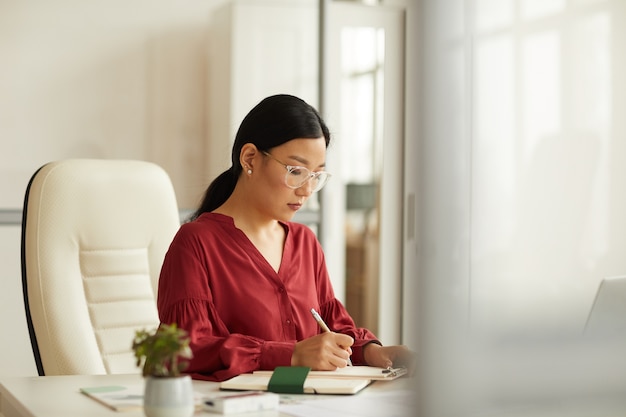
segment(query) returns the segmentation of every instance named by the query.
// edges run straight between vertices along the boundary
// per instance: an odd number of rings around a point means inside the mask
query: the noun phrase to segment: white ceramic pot
[[[191,417],[194,413],[194,398],[192,381],[189,375],[177,377],[145,377],[144,404],[144,412],[147,417]]]

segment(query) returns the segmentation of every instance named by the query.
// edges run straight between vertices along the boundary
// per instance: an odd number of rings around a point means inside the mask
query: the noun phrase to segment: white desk
[[[80,375],[76,376],[16,377],[0,378],[0,417],[139,417],[143,417],[143,411],[116,412],[102,405],[79,392],[79,388],[103,385],[134,385],[141,382],[142,378],[138,375],[107,375],[87,376]],[[412,379],[401,378],[394,381],[375,382],[357,395],[362,396],[376,396],[391,390],[404,389],[410,389]],[[213,382],[194,381],[194,390],[203,393],[218,389],[218,384]],[[259,413],[246,413],[245,416],[272,417],[282,417],[287,415],[278,411]],[[195,415],[215,416],[219,415],[206,412],[199,412]],[[313,401],[313,397],[323,396],[306,395],[299,397]]]

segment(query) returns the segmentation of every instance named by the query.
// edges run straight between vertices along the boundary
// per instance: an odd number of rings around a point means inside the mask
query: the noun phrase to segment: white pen
[[[313,308],[312,307],[310,311],[316,321],[320,327],[324,332],[331,332],[331,331],[327,325],[323,320],[317,311]],[[348,359],[348,366],[352,366],[352,363],[350,357]]]

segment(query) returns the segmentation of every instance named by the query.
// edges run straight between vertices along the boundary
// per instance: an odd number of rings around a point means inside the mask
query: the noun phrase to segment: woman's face
[[[272,148],[267,152],[270,156],[259,152],[260,164],[260,172],[256,171],[261,175],[257,184],[257,196],[263,203],[259,205],[261,211],[267,211],[267,215],[277,220],[288,221],[292,219],[295,214],[303,205],[313,192],[313,183],[308,181],[298,188],[290,188],[284,180],[288,172],[284,165],[299,166],[306,168],[311,172],[324,171],[326,154],[325,138],[321,137],[316,139],[303,138],[291,140],[279,146]]]

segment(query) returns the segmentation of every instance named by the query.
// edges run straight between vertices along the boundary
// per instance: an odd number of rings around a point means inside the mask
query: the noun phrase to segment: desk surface
[[[93,376],[78,375],[74,376],[16,377],[0,378],[0,417],[88,417],[136,417],[143,416],[143,411],[115,412],[79,392],[81,387],[105,385],[135,385],[142,382],[142,378],[138,375],[97,375]],[[401,378],[394,381],[379,381],[373,383],[359,394],[359,398],[364,397],[375,397],[389,391],[410,389],[411,379]],[[194,389],[202,394],[218,390],[218,383],[202,381],[194,381]],[[246,413],[245,416],[282,417],[287,415],[278,411],[270,411],[261,413]],[[306,401],[313,401],[313,397],[319,398],[328,396],[304,395],[306,396],[289,396]],[[196,415],[217,415],[207,412],[197,412]],[[333,396],[348,399],[355,396]]]

